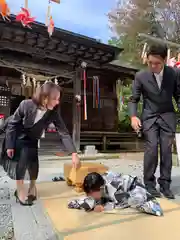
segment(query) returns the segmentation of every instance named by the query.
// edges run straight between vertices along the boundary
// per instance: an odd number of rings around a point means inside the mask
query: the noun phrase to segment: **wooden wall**
[[[81,131],[117,131],[117,99],[115,89],[116,78],[106,74],[99,77],[100,81],[100,109],[94,108],[93,105],[93,82],[92,77],[88,77],[87,82],[87,120],[84,119],[84,104],[83,99],[84,101],[83,90],[83,80],[82,83],[82,92],[81,96],[82,100],[81,105]],[[68,94],[65,88],[64,95],[62,99],[61,108],[61,113],[64,120],[67,126],[69,131],[72,132],[72,124],[73,114],[72,116],[73,108],[72,110],[73,104],[72,105],[73,97],[73,92],[70,90]]]
[[[82,92],[81,96],[82,100],[81,105],[81,131],[104,131],[102,132],[108,131],[112,132],[113,131],[117,131],[118,118],[117,107],[117,100],[115,87],[117,79],[119,78],[123,79],[124,75],[119,73],[107,72],[109,71],[99,69],[99,71],[92,69],[86,74],[88,75],[87,82],[87,113],[88,119],[84,121],[84,117],[83,90],[83,82],[84,81],[80,80],[82,84],[81,87]],[[73,83],[64,86],[64,95],[62,99],[61,106],[61,114],[68,129],[72,134],[73,118],[73,98],[74,100],[73,91]],[[94,108],[93,105],[93,81],[92,76],[99,76],[100,82],[100,109]],[[17,78],[20,86],[21,80],[16,77],[18,76],[13,76],[14,74],[9,71],[6,76],[10,77],[9,82],[11,83],[9,87],[13,89],[12,84],[17,84]]]

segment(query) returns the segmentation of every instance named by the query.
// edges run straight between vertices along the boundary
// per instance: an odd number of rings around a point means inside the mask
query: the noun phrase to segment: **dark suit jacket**
[[[155,77],[153,73],[149,71],[141,71],[136,74],[135,79],[133,83],[132,96],[130,99],[129,105],[130,115],[133,116],[137,116],[137,105],[142,94],[143,101],[142,120],[143,130],[148,130],[152,125],[156,121],[157,117],[162,117],[172,131],[175,132],[176,128],[176,117],[173,106],[172,97],[174,97],[180,110],[180,87],[179,70],[176,70],[170,67],[165,66],[161,88],[160,90],[158,86]]]
[[[15,147],[16,139],[21,137],[26,131],[26,129],[30,129],[34,124],[35,119],[38,107],[32,100],[25,100],[23,101],[22,101],[12,117],[9,120],[6,129],[6,149],[14,149]],[[45,124],[45,128],[47,128],[48,127],[50,123],[54,123],[62,140],[62,142],[67,151],[71,153],[76,152],[76,150],[72,140],[66,127],[59,113],[58,109],[53,109],[46,120]],[[41,137],[40,135],[39,138]]]
[[[5,121],[3,126],[1,127],[0,131],[0,135],[4,133],[5,133],[7,127],[9,122],[12,118],[12,116],[9,116]]]

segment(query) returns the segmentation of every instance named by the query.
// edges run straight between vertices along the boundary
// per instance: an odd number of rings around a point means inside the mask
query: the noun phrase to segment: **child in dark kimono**
[[[93,211],[100,212],[115,209],[119,209],[131,207],[137,209],[138,211],[158,216],[162,216],[163,212],[159,204],[155,198],[150,194],[140,182],[137,177],[133,177],[129,175],[125,175],[109,172],[101,176],[101,175],[97,173],[91,173],[86,176],[83,185],[84,191],[86,194],[86,196],[72,201],[67,206],[72,209],[83,209],[86,211]]]

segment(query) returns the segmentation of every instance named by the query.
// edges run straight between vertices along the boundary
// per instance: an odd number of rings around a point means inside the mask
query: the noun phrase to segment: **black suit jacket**
[[[34,124],[34,122],[36,115],[38,107],[34,102],[33,100],[25,100],[23,101],[22,101],[12,117],[9,120],[6,127],[6,149],[14,149],[15,147],[16,139],[19,138],[23,138],[23,134],[27,131],[24,130],[31,128]],[[67,151],[70,153],[76,152],[76,149],[71,138],[67,129],[60,115],[59,111],[55,108],[54,110],[50,111],[50,115],[49,113],[45,123],[45,130],[49,125],[49,124],[53,122],[56,127],[61,138],[63,144]],[[41,136],[42,135],[39,135],[39,140]]]
[[[133,83],[132,95],[130,99],[129,105],[130,115],[133,116],[137,116],[137,105],[140,99],[142,94],[143,101],[142,120],[143,130],[148,130],[152,125],[156,121],[157,117],[162,117],[172,131],[175,132],[176,128],[176,117],[172,101],[172,97],[174,97],[179,109],[180,109],[180,85],[179,70],[169,67],[165,66],[164,69],[162,84],[160,90],[157,84],[156,79],[153,73],[149,71],[141,71],[136,74],[135,79]]]

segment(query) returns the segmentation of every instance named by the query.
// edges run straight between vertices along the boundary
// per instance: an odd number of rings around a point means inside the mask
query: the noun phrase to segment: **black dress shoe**
[[[158,192],[156,188],[151,186],[152,187],[146,186],[146,190],[154,197],[156,198],[160,198],[161,196],[160,192],[159,191]]]
[[[160,187],[160,191],[163,195],[165,197],[169,199],[175,199],[175,197],[171,190],[169,189],[171,188],[164,187]]]

